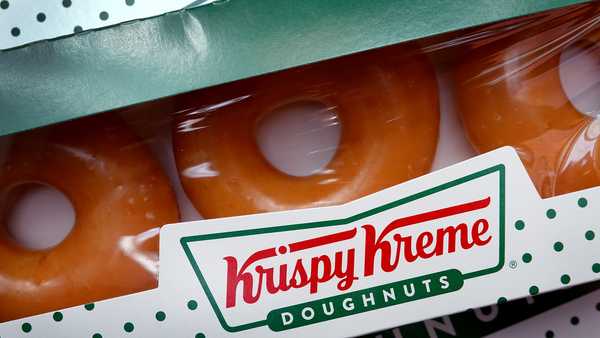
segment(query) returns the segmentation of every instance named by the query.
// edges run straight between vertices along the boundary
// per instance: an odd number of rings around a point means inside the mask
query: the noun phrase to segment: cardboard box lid
[[[587,1],[583,0],[513,0],[508,1],[433,0],[429,1],[393,0],[358,1],[336,0],[326,1],[236,0],[226,1],[107,28],[0,52],[0,135],[7,134],[214,85],[409,40]]]

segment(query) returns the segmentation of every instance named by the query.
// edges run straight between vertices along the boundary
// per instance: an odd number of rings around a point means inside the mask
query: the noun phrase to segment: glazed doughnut
[[[562,194],[600,185],[600,173],[597,141],[600,131],[598,121],[579,112],[572,103],[563,89],[559,72],[562,51],[565,47],[565,37],[572,36],[572,28],[555,24],[552,28],[534,32],[526,31],[503,38],[477,50],[464,57],[456,72],[456,93],[458,109],[469,140],[477,151],[486,152],[502,146],[509,145],[515,148],[540,194],[544,197]],[[576,43],[600,57],[598,42],[600,35],[598,31],[584,35]]]
[[[178,208],[168,180],[146,146],[116,117],[109,115],[100,115],[22,133],[12,137],[6,160],[0,167],[0,220],[5,222],[19,189],[29,183],[45,184],[54,187],[68,197],[76,213],[75,225],[63,242],[52,248],[35,251],[24,248],[15,242],[4,225],[0,228],[0,322],[153,288],[157,285],[156,269],[158,246],[158,227],[178,221]]]
[[[439,111],[436,77],[428,60],[422,55],[394,49],[393,52],[361,55],[307,66],[201,92],[189,98],[188,106],[197,108],[179,116],[174,122],[173,139],[176,163],[185,192],[202,216],[209,218],[341,204],[427,173],[431,167],[438,140]],[[272,112],[295,103],[315,101],[335,110],[341,125],[341,137],[336,153],[326,167],[313,175],[301,177],[285,174],[271,165],[261,152],[256,142],[256,130],[260,121]]]

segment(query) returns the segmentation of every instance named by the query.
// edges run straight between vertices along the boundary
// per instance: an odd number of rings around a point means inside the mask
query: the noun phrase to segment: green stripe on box
[[[460,289],[464,283],[461,273],[457,270],[453,269],[440,272],[360,290],[278,309],[271,311],[267,316],[267,324],[272,331],[282,331],[312,324],[401,304],[456,291]]]

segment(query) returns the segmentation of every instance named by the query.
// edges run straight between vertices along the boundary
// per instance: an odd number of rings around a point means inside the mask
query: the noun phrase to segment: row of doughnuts
[[[378,59],[368,56],[326,63],[245,82],[244,91],[265,85],[271,89],[268,95],[229,105],[222,105],[219,111],[197,109],[174,119],[173,146],[181,181],[191,201],[204,217],[217,217],[342,203],[424,174],[429,170],[435,151],[439,118],[436,83],[432,67],[423,55],[411,53],[406,56],[381,55]],[[59,245],[45,250],[30,250],[15,243],[5,225],[0,228],[0,304],[12,304],[0,307],[0,322],[71,306],[145,290],[156,286],[156,264],[158,245],[158,227],[179,221],[178,205],[169,180],[148,147],[117,114],[110,112],[22,133],[12,136],[8,153],[0,168],[0,215],[4,223],[20,186],[32,183],[49,185],[60,191],[71,201],[76,214],[74,228]],[[327,169],[317,175],[303,178],[289,176],[276,170],[261,156],[254,139],[255,122],[275,107],[298,100],[317,100],[337,107],[344,125],[342,144]],[[191,105],[202,108],[204,99],[220,104],[239,92],[239,83],[203,91],[193,95]],[[190,167],[207,165],[218,174],[209,177],[190,174]],[[402,68],[393,71],[396,59],[402,59]],[[338,71],[348,67],[356,68],[352,74]],[[406,142],[407,138],[422,140],[412,145]],[[414,95],[412,88],[422,87],[420,94]],[[290,85],[273,87],[273,81]],[[401,103],[409,100],[413,101],[412,107]],[[332,184],[322,184],[323,179],[331,179]],[[410,108],[416,108],[421,112],[417,114]]]
[[[366,55],[303,68],[257,79],[202,91],[188,98],[186,104],[198,108],[174,118],[173,147],[181,182],[192,203],[204,217],[209,218],[343,203],[424,174],[430,169],[437,142],[439,116],[436,83],[433,68],[425,57],[404,47],[402,51],[386,52],[375,57]],[[0,214],[4,222],[15,200],[15,193],[21,185],[36,183],[48,185],[60,191],[71,201],[76,214],[74,228],[59,245],[45,250],[29,250],[15,242],[5,226],[0,227],[0,304],[12,304],[0,307],[0,322],[156,287],[156,270],[148,265],[157,264],[158,227],[179,221],[178,205],[169,180],[147,146],[117,114],[110,112],[18,134],[12,137],[9,151],[0,168]],[[344,128],[341,144],[334,158],[323,171],[309,177],[292,177],[277,170],[259,153],[254,134],[257,121],[276,108],[291,102],[308,100],[323,102],[336,107]],[[229,99],[262,86],[270,88],[268,94],[224,104]],[[209,166],[214,175],[193,175],[195,166]],[[220,106],[219,110],[209,109],[210,101]],[[355,72],[342,72],[350,68]]]
[[[219,175],[206,176],[180,175],[186,193],[204,217],[218,217],[337,204],[343,203],[421,175],[430,170],[438,140],[439,111],[435,74],[426,58],[405,48],[389,48],[382,52],[323,63],[256,79],[251,86],[247,83],[215,88],[192,98],[188,105],[198,107],[220,106],[217,110],[207,109],[193,110],[193,118],[183,113],[175,122],[174,147],[179,172],[206,163]],[[473,52],[456,65],[454,80],[457,107],[467,138],[480,154],[507,145],[515,148],[540,194],[545,197],[571,192],[600,185],[600,147],[595,147],[600,135],[600,125],[596,118],[579,112],[565,93],[560,76],[561,53],[540,48],[558,40],[562,50],[566,44],[560,40],[572,28],[560,26],[548,30],[509,35]],[[274,168],[262,155],[255,140],[256,127],[266,114],[290,103],[312,100],[334,107],[342,125],[342,136],[335,156],[324,169],[308,177],[291,177]],[[600,58],[600,29],[591,29],[578,35],[569,43],[583,45]],[[262,93],[255,88],[270,88]]]
[[[193,107],[173,116],[173,150],[180,180],[187,196],[203,217],[209,218],[340,204],[425,174],[430,170],[436,152],[440,119],[437,82],[432,63],[412,44],[405,44],[212,88],[177,98],[184,107]],[[147,266],[156,263],[158,226],[179,221],[178,205],[169,180],[144,142],[115,113],[106,113],[14,135],[5,161],[0,164],[0,217],[4,222],[14,202],[14,191],[21,185],[32,182],[50,185],[65,193],[76,211],[75,227],[62,243],[50,249],[34,251],[19,246],[4,227],[0,226],[0,291],[0,304],[0,322],[156,287],[156,272]],[[558,73],[560,53],[545,54],[538,47],[555,40],[562,32],[558,29],[531,35],[511,35],[471,54],[456,66],[455,79],[458,109],[468,138],[476,150],[483,152],[505,145],[516,148],[540,193],[547,196],[600,185],[600,163],[597,159],[595,121],[575,109],[564,92]],[[294,102],[320,102],[335,110],[342,126],[341,139],[333,159],[321,170],[310,176],[301,177],[288,175],[274,168],[262,154],[255,139],[256,127],[270,113]],[[596,45],[600,34],[591,31],[581,35],[576,43]]]

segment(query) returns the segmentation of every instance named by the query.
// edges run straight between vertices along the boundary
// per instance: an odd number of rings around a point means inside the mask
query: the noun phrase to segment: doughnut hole
[[[281,106],[268,113],[258,121],[256,133],[256,141],[261,152],[271,165],[280,171],[291,176],[303,177],[316,174],[324,169],[333,158],[339,145],[341,136],[341,124],[334,108],[318,101],[298,101]]]
[[[568,47],[562,52],[559,69],[559,73],[562,86],[567,96],[575,108],[581,113],[590,117],[595,118],[600,114],[600,45],[583,41],[572,45]]]
[[[559,74],[562,88],[568,100],[577,111],[587,118],[583,120],[579,128],[572,136],[562,150],[559,159],[559,164],[552,192],[554,194],[562,194],[598,186],[600,181],[599,154],[598,139],[600,135],[600,120],[598,116],[600,112],[600,45],[587,40],[581,40],[566,48],[561,55]]]
[[[54,247],[62,242],[72,230],[75,223],[75,210],[67,196],[53,187],[40,183],[29,182],[17,185],[11,188],[4,197],[2,203],[5,209],[3,222],[11,239],[22,247],[31,250],[44,250]]]

